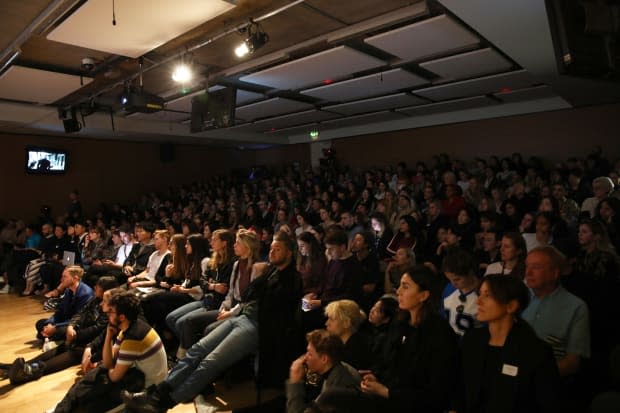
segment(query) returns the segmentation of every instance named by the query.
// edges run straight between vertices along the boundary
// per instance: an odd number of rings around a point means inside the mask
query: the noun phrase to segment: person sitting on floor
[[[62,274],[61,283],[61,288],[65,291],[60,303],[52,317],[45,319],[40,319],[36,323],[37,338],[41,340],[48,338],[53,341],[65,338],[67,326],[71,318],[81,310],[93,296],[93,292],[91,288],[80,280],[85,272],[80,266],[73,265],[65,268]]]
[[[108,302],[110,298],[109,290],[119,286],[115,276],[105,276],[98,279],[95,289],[95,296],[83,307],[81,311],[72,317],[67,327],[65,342],[59,346],[45,352],[26,362],[23,357],[18,358],[11,364],[8,374],[11,384],[20,384],[35,380],[44,375],[56,372],[80,363],[86,345],[99,335],[105,328],[108,322],[107,314],[102,310],[103,302]]]

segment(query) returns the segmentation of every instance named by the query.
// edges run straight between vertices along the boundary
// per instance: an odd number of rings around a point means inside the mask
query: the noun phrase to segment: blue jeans
[[[187,304],[172,312],[166,318],[166,323],[175,334],[179,341],[179,347],[185,349],[189,348],[205,335],[204,331],[206,326],[216,321],[219,310],[209,310],[203,306],[201,302],[193,302]]]
[[[180,339],[180,335],[183,323],[186,316],[195,311],[202,309],[205,310],[201,299],[184,305],[174,310],[167,315],[165,320],[166,324],[173,333]]]
[[[178,403],[191,401],[209,384],[219,377],[224,371],[249,355],[257,352],[258,344],[258,330],[255,322],[243,315],[226,320],[214,330],[191,347],[187,352],[186,357],[177,364],[169,373],[165,381],[172,389],[171,398]]]

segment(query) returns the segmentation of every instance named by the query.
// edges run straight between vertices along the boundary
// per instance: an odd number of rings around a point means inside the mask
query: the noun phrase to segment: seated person
[[[80,363],[85,346],[103,332],[108,322],[107,314],[101,308],[109,302],[110,296],[109,291],[119,286],[115,276],[104,276],[99,279],[95,288],[95,296],[75,315],[70,320],[66,330],[65,342],[59,346],[43,353],[27,362],[21,357],[14,361],[9,370],[9,377],[11,384],[20,384],[37,379],[43,375],[50,374]]]
[[[138,243],[134,244],[132,249],[122,268],[122,274],[127,277],[133,276],[142,272],[146,269],[150,256],[155,250],[152,238],[155,228],[153,224],[149,222],[144,222],[136,225],[135,230],[137,237]],[[119,283],[124,284],[126,279],[119,279]]]
[[[322,411],[328,411],[330,407],[322,401],[321,394],[333,388],[347,388],[353,390],[358,390],[361,380],[359,373],[351,366],[342,360],[344,349],[342,341],[337,337],[324,330],[315,330],[305,335],[308,343],[306,353],[297,359],[291,364],[289,378],[286,385],[287,413],[300,413],[308,411],[314,405],[318,406]],[[307,402],[307,388],[306,378],[313,374],[320,375],[322,382],[320,393],[311,403]]]
[[[476,317],[478,295],[477,291],[479,284],[479,280],[476,273],[476,265],[475,260],[472,254],[462,249],[456,249],[446,255],[443,261],[443,271],[446,277],[450,282],[444,289],[441,305],[443,310],[442,314],[449,322],[455,333],[461,336],[469,329],[479,327]]]
[[[310,293],[305,296],[308,311],[304,312],[304,330],[312,330],[323,325],[325,321],[323,310],[330,302],[341,299],[359,300],[361,293],[360,264],[348,249],[348,238],[344,231],[336,229],[325,236],[326,252],[329,260],[326,269],[326,275],[323,284],[316,293]]]
[[[259,276],[248,286],[245,296],[247,297],[239,315],[227,319],[187,351],[187,355],[170,372],[167,378],[163,382],[140,393],[122,392],[122,398],[127,407],[138,412],[152,412],[165,411],[179,403],[191,401],[207,386],[215,380],[227,369],[247,356],[257,353],[260,361],[257,380],[260,385],[281,383],[294,357],[299,331],[296,324],[302,292],[301,278],[295,269],[293,256],[294,242],[287,234],[279,232],[272,243],[269,258],[271,266],[264,275]]]
[[[409,412],[413,411],[440,412],[446,410],[456,382],[454,372],[457,368],[458,350],[456,336],[448,323],[439,316],[435,304],[439,297],[436,274],[426,267],[416,266],[404,273],[397,293],[400,309],[404,311],[404,316],[390,331],[383,356],[376,364],[372,372],[364,376],[361,386],[362,392],[368,396],[359,402],[370,411]]]
[[[128,291],[120,291],[112,296],[107,307],[108,323],[103,345],[101,367],[92,373],[105,374],[106,379],[95,386],[88,387],[89,391],[104,392],[105,397],[90,398],[74,390],[82,385],[80,381],[76,382],[63,399],[55,408],[55,412],[72,412],[78,408],[93,412],[103,412],[121,403],[119,395],[123,386],[130,386],[135,387],[137,379],[128,379],[136,376],[129,370],[134,368],[143,376],[145,387],[160,383],[165,378],[167,371],[167,360],[163,344],[154,329],[138,318],[140,311],[139,299],[136,295]]]
[[[529,323],[540,338],[550,344],[553,350],[561,377],[572,376],[579,371],[583,359],[590,358],[590,340],[589,313],[586,305],[581,299],[565,290],[560,284],[559,280],[561,270],[564,264],[564,257],[558,250],[550,246],[535,247],[528,254],[526,260],[526,271],[525,282],[531,291],[531,301],[523,313],[523,318]]]
[[[515,276],[494,274],[485,277],[480,288],[480,297],[478,301],[477,319],[481,322],[487,323],[485,327],[468,330],[463,338],[462,345],[462,364],[460,384],[460,396],[455,407],[458,412],[550,412],[559,411],[559,376],[550,347],[537,337],[528,324],[520,318],[521,311],[528,305],[529,295],[522,281]]]
[[[47,337],[52,341],[63,339],[66,335],[67,326],[71,318],[81,310],[93,296],[93,292],[91,288],[80,280],[85,272],[81,267],[75,265],[64,268],[62,275],[60,286],[65,292],[53,316],[47,319],[42,319],[36,322],[37,338],[42,340]]]
[[[338,300],[330,303],[325,309],[325,313],[327,317],[326,328],[328,332],[337,336],[341,339],[344,345],[344,350],[343,361],[357,369],[369,369],[371,362],[370,341],[368,336],[360,329],[366,318],[365,314],[355,302],[351,300]]]
[[[211,239],[212,255],[205,264],[205,269],[201,277],[201,284],[204,296],[201,301],[187,304],[173,311],[166,316],[166,324],[179,340],[179,346],[177,352],[177,359],[184,358],[186,350],[201,338],[205,325],[211,317],[209,311],[217,309],[225,299],[227,293],[233,267],[234,258],[234,236],[232,232],[224,229],[219,229],[213,232]]]
[[[380,355],[382,346],[386,339],[389,328],[397,313],[398,307],[398,301],[393,295],[384,295],[374,304],[369,313],[368,320],[372,326],[371,345],[371,352],[374,358],[375,357]]]
[[[170,260],[170,251],[168,250],[168,246],[170,235],[167,230],[156,230],[153,239],[153,244],[156,250],[150,254],[146,267],[142,272],[134,275],[128,275],[127,280],[127,285],[130,288],[145,287],[151,287],[156,286],[158,279],[163,279],[165,275],[165,269]]]

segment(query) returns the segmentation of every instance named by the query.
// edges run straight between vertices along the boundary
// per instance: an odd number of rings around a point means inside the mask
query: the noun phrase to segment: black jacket
[[[487,327],[468,330],[462,340],[462,368],[460,388],[461,395],[459,412],[474,412],[487,411],[493,412],[518,413],[552,412],[559,411],[559,400],[558,396],[560,381],[557,366],[550,347],[536,336],[535,332],[523,321],[517,321],[511,330],[501,351],[500,359],[503,371],[497,371],[495,376],[491,378],[494,388],[486,401],[481,399],[481,389],[484,381],[485,361],[490,334]]]
[[[289,266],[281,271],[274,267],[270,267],[265,274],[254,279],[243,293],[244,301],[249,302],[256,300],[257,307],[247,305],[247,309],[254,308],[258,311],[257,315],[259,335],[259,365],[257,381],[259,385],[264,386],[276,385],[280,387],[288,375],[290,364],[303,350],[303,336],[301,328],[301,310],[302,284],[300,274],[295,270],[295,265],[292,261]]]
[[[414,412],[418,413],[443,412],[448,409],[457,379],[458,363],[458,350],[457,337],[446,320],[433,313],[417,327],[410,327],[406,321],[397,322],[390,328],[381,359],[373,369],[381,383],[385,384],[389,390],[389,397],[386,408],[390,413],[403,412]]]

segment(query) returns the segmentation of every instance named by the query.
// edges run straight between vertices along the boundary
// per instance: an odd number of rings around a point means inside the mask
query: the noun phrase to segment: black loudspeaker
[[[63,119],[63,124],[65,132],[68,133],[76,132],[80,131],[81,127],[80,123],[74,118],[69,118],[71,119]]]
[[[160,145],[160,161],[163,162],[170,162],[174,161],[175,157],[175,148],[174,144],[170,143],[164,143]]]

